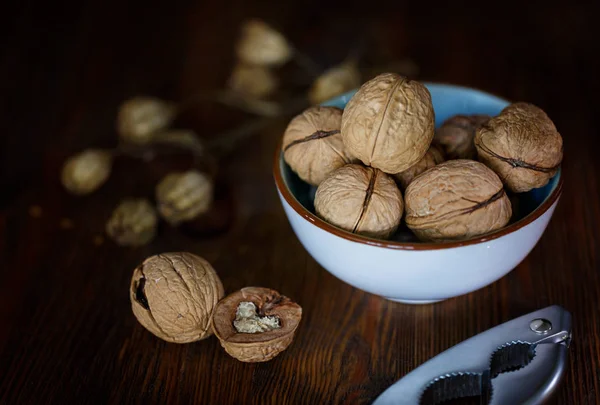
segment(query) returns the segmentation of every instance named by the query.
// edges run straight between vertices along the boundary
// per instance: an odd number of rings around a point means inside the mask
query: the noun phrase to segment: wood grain
[[[2,131],[0,146],[0,404],[76,403],[261,404],[369,404],[389,385],[432,356],[477,333],[525,313],[552,304],[561,304],[574,314],[574,337],[566,378],[555,398],[556,404],[600,404],[600,186],[600,160],[596,157],[599,78],[598,22],[591,7],[550,1],[540,8],[523,1],[514,6],[504,3],[491,12],[476,4],[463,7],[417,2],[365,9],[365,5],[280,2],[275,6],[259,2],[68,1],[61,3],[34,1],[6,4],[0,22],[0,104]],[[91,197],[73,198],[61,189],[58,172],[66,156],[89,146],[109,147],[115,145],[114,118],[119,101],[137,94],[149,94],[176,100],[223,85],[233,62],[232,48],[240,21],[254,15],[271,21],[324,67],[344,57],[355,37],[365,34],[375,39],[380,53],[371,59],[410,57],[420,66],[419,79],[453,83],[480,88],[507,98],[535,103],[549,113],[565,139],[564,194],[548,229],[528,258],[506,277],[480,291],[430,306],[405,306],[356,290],[333,277],[308,256],[294,235],[278,202],[270,170],[273,151],[287,120],[278,120],[221,162],[222,175],[230,193],[232,226],[197,239],[164,226],[154,243],[138,249],[120,248],[102,237],[105,220],[121,197],[149,195],[160,170],[120,161],[111,180]],[[294,343],[286,352],[266,364],[243,364],[229,357],[214,338],[188,345],[169,344],[154,337],[136,322],[129,305],[128,286],[133,269],[148,254],[185,249],[205,257],[218,270],[228,293],[249,285],[271,287],[301,303],[305,313]],[[181,123],[209,137],[244,121],[249,116],[213,105],[205,105],[191,111]]]

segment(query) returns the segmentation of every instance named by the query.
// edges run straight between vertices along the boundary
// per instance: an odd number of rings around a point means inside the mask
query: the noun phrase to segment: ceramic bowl
[[[501,278],[517,266],[529,253],[537,243],[546,228],[561,195],[562,181],[560,170],[546,186],[519,195],[514,217],[509,225],[497,231],[465,241],[438,243],[405,242],[401,233],[393,240],[379,240],[354,234],[327,223],[315,215],[313,203],[315,189],[298,178],[285,162],[280,148],[277,149],[273,168],[276,186],[287,217],[296,235],[309,254],[323,267],[335,276],[354,287],[399,302],[417,304],[431,303],[475,291]],[[436,119],[436,127],[448,118],[457,114],[481,114],[496,115],[509,103],[505,100],[477,90],[455,86],[431,83],[426,85],[431,93]],[[356,91],[352,91],[324,104],[343,108]]]

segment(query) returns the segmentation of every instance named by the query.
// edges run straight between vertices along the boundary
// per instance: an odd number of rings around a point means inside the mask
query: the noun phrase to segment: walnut
[[[477,154],[474,142],[475,133],[477,129],[488,121],[491,117],[487,115],[472,115],[468,116],[462,115],[457,115],[447,119],[436,132],[433,140],[442,148],[447,160],[458,159],[475,159]]]
[[[222,283],[212,266],[204,259],[190,253],[181,252],[179,253],[165,253],[150,257],[134,270],[130,288],[130,296],[133,312],[137,319],[145,328],[158,337],[166,341],[176,343],[187,343],[203,339],[212,335],[211,322],[212,313],[217,303],[224,295]]]
[[[421,240],[428,241],[460,240],[470,238],[496,230],[506,225],[512,215],[510,202],[497,175],[483,164],[469,160],[451,160],[431,168],[413,180],[408,187],[405,194],[406,214],[406,224]]]
[[[191,170],[186,172],[180,172],[168,174],[156,187],[156,197],[160,215],[168,222],[173,225],[177,225],[182,222],[192,220],[209,209],[213,199],[213,186],[212,181],[207,175],[195,170]]]
[[[498,174],[508,189],[514,192],[523,192],[546,185],[556,173],[563,157],[563,143],[562,138],[553,123],[544,111],[534,105],[520,102],[508,106],[499,115],[477,130],[475,144],[479,155],[479,159]]]
[[[238,63],[235,67],[229,79],[228,86],[234,91],[246,96],[258,98],[263,98],[272,94],[277,88],[279,83],[277,77],[268,67],[256,65],[251,65],[243,63]]]
[[[350,99],[343,113],[341,130],[343,140],[350,152],[365,164],[392,174],[401,172],[409,168],[422,159],[429,147],[434,135],[434,112],[429,91],[420,83],[392,73],[387,73],[378,76],[362,85],[356,94]]]
[[[89,149],[69,158],[65,163],[62,170],[61,179],[63,186],[71,193],[77,195],[86,195],[98,189],[108,178],[110,174],[112,165],[112,154],[108,151],[93,149]]]
[[[149,142],[154,134],[167,128],[175,118],[177,110],[174,104],[156,98],[148,97],[135,97],[123,103],[119,108],[117,122],[117,130],[121,139],[127,142],[142,144]]]
[[[395,232],[401,221],[403,210],[403,200],[400,191],[392,178],[380,170],[355,164],[349,164],[335,171],[324,181],[318,187],[314,201],[316,213],[326,221],[350,232],[376,238],[387,239]]]
[[[144,199],[125,199],[115,209],[106,225],[106,233],[118,244],[124,246],[138,246],[143,245],[151,241],[155,236],[157,224],[157,215],[155,210],[148,200]]]
[[[342,113],[340,109],[332,107],[311,107],[293,119],[289,124],[284,134],[282,146],[285,161],[289,164],[293,171],[297,173],[301,179],[313,185],[319,185],[333,170],[353,161],[347,150],[341,138],[340,131]]]
[[[361,82],[361,76],[357,66],[352,60],[333,67],[322,74],[316,79],[309,90],[309,99],[312,104],[319,104],[330,99],[360,86]]]
[[[243,25],[240,40],[237,45],[236,50],[237,55],[240,60],[248,64],[269,66],[280,65],[288,61],[292,56],[292,50],[285,37],[280,33],[262,21],[258,20],[250,20]]]
[[[269,361],[288,347],[291,343],[302,316],[302,310],[300,306],[286,297],[271,289],[256,287],[247,287],[224,298],[216,305],[212,319],[214,332],[225,351],[233,357],[244,362],[260,362]],[[252,303],[257,310],[256,317],[261,319],[270,318],[261,322],[272,325],[267,330],[250,332],[248,331],[254,327],[237,323],[239,327],[249,332],[241,332],[236,329],[236,318],[250,318],[254,315],[249,311],[250,307],[245,303]]]
[[[392,175],[402,187],[404,190],[413,180],[413,179],[430,168],[444,161],[443,155],[438,146],[432,145],[428,150],[423,158],[418,162],[405,171]]]

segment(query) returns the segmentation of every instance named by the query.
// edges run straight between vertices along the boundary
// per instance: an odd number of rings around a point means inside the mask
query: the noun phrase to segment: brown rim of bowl
[[[475,238],[460,241],[433,243],[415,243],[390,241],[375,239],[349,232],[328,223],[306,209],[294,196],[285,184],[280,169],[280,161],[284,163],[281,148],[283,139],[280,139],[276,148],[273,170],[276,186],[278,190],[289,205],[305,220],[325,231],[350,241],[383,248],[403,250],[428,250],[447,249],[484,243],[496,239],[520,229],[536,220],[548,210],[558,199],[562,192],[563,182],[562,169],[558,171],[559,178],[557,186],[541,204],[524,218],[503,228]]]

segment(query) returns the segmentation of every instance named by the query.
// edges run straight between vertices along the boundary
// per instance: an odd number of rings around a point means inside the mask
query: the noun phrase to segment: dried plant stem
[[[218,103],[244,111],[256,115],[272,117],[278,115],[281,107],[280,103],[272,101],[249,97],[239,93],[229,90],[221,90],[205,93],[198,93],[189,97],[178,105],[177,112],[179,114],[200,103]]]
[[[231,152],[239,142],[261,130],[269,126],[273,121],[273,117],[268,117],[249,121],[236,128],[232,129],[214,137],[214,139],[208,142],[207,147],[215,156],[222,157]],[[284,116],[297,113],[308,106],[308,99],[303,95],[286,103],[281,109],[279,116]]]

